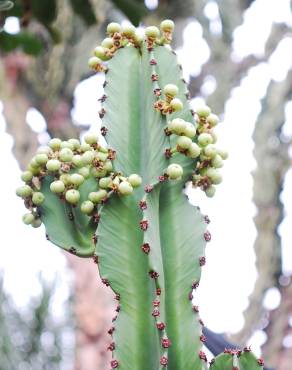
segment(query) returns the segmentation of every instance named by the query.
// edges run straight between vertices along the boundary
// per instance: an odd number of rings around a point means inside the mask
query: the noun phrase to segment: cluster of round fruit
[[[102,41],[101,45],[96,47],[94,50],[94,56],[91,57],[88,62],[89,67],[97,72],[104,71],[104,67],[102,63],[112,58],[117,49],[130,45],[134,45],[135,47],[139,47],[143,41],[144,37],[133,25],[126,25],[122,27],[120,24],[113,22],[107,25],[107,32],[108,36]],[[163,20],[160,25],[160,30],[154,26],[146,27],[145,32],[148,41],[162,45],[171,42],[172,34],[174,27],[174,22],[170,20]]]
[[[165,99],[161,99],[157,100],[154,104],[154,108],[159,111],[163,114],[169,114],[175,112],[180,111],[183,109],[183,105],[182,101],[178,98],[176,98],[177,95],[179,91],[178,92],[178,87],[174,84],[166,84],[163,90],[165,97]],[[172,132],[171,129],[170,132]]]
[[[78,189],[89,176],[96,178],[99,184],[100,190],[89,194],[89,200],[82,203],[80,210],[87,214],[91,214],[90,207],[94,210],[95,205],[107,197],[108,193],[105,189],[111,190],[117,192],[122,195],[130,194],[135,186],[139,186],[142,180],[139,175],[132,175],[127,179],[113,172],[113,168],[112,161],[115,155],[114,151],[104,148],[98,144],[98,137],[94,134],[89,134],[85,136],[85,142],[81,144],[78,139],[71,139],[67,141],[62,141],[57,138],[50,140],[47,146],[39,148],[36,155],[32,159],[29,164],[27,170],[22,173],[21,178],[26,184],[16,189],[16,194],[25,200],[25,206],[32,212],[24,215],[23,219],[24,223],[37,227],[41,225],[37,207],[44,203],[45,197],[41,190],[41,181],[47,174],[54,178],[50,185],[50,190],[62,199],[75,206],[79,201],[80,197],[80,193]]]

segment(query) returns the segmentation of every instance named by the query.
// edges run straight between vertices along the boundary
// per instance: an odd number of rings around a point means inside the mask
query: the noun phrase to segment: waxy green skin
[[[113,163],[113,171],[128,176],[133,173],[142,177],[142,184],[128,196],[113,192],[107,201],[98,205],[99,221],[81,212],[80,205],[87,200],[89,193],[98,191],[98,179],[90,175],[78,188],[80,195],[79,206],[75,207],[50,191],[50,185],[54,180],[53,176],[45,176],[41,183],[41,192],[45,195],[45,199],[38,209],[41,219],[45,225],[48,239],[65,250],[82,257],[93,257],[99,268],[99,273],[105,284],[110,286],[118,298],[118,315],[110,331],[114,345],[111,367],[123,370],[200,370],[208,368],[207,363],[200,353],[202,345],[202,326],[197,306],[192,307],[192,289],[198,285],[205,260],[206,233],[207,223],[197,207],[191,205],[183,191],[186,182],[191,179],[198,160],[175,152],[169,159],[165,154],[165,149],[176,148],[178,136],[165,134],[168,122],[176,117],[195,123],[187,98],[187,89],[174,53],[168,47],[157,45],[148,51],[145,41],[140,49],[132,45],[119,49],[108,62],[102,112],[104,126],[107,130],[106,140],[109,147],[115,149],[117,156]],[[153,104],[164,98],[163,87],[172,83],[179,89],[175,99],[182,101],[183,109],[166,115],[155,109]],[[177,180],[169,180],[165,175],[167,167],[175,163],[183,167],[183,176]],[[229,370],[229,358],[222,354],[210,369],[217,370],[219,363],[222,370]],[[262,369],[254,357],[246,358],[249,367],[238,367],[242,370]],[[161,343],[162,338],[171,340],[171,346],[163,347]],[[72,154],[67,150],[63,150],[64,160],[70,160]],[[157,330],[157,324],[165,323],[164,330]],[[161,88],[161,97],[153,93]],[[161,363],[167,357],[168,364]],[[145,252],[145,245],[151,248]],[[152,75],[158,76],[157,82]]]

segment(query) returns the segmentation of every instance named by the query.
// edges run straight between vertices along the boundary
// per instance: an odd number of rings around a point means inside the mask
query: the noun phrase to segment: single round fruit
[[[120,194],[125,195],[129,195],[133,192],[133,188],[131,184],[127,181],[122,181],[118,186],[118,192],[119,190]]]
[[[174,84],[167,84],[166,86],[165,84],[164,90],[164,94],[169,96],[172,97],[176,96],[178,93],[178,87]]]
[[[227,151],[226,150],[218,149],[217,152],[221,157],[223,160],[226,160],[228,157],[229,156]]]
[[[63,174],[62,174],[59,179],[60,180],[64,183],[65,186],[71,185],[71,175],[67,173]]]
[[[140,186],[142,182],[142,177],[137,174],[132,174],[128,177],[128,181],[131,185],[131,186],[135,188],[135,187],[139,187]]]
[[[67,141],[62,141],[61,144],[61,148],[59,149],[68,148],[73,151],[74,150],[74,146],[71,142]]]
[[[48,155],[52,153],[52,151],[50,147],[48,146],[42,146],[38,148],[37,153],[38,154],[44,154]]]
[[[97,69],[102,65],[102,60],[99,58],[95,56],[94,56],[90,58],[89,58],[88,62],[88,66],[92,69],[96,70]]]
[[[179,111],[183,109],[183,104],[181,100],[177,98],[175,98],[171,100],[170,105],[174,112],[175,111]]]
[[[130,38],[134,37],[136,30],[136,28],[132,25],[127,25],[122,28],[122,32],[126,37]]]
[[[76,150],[80,148],[80,141],[77,139],[72,138],[68,140],[68,144],[69,142],[72,146],[73,144],[73,150]]]
[[[102,178],[106,176],[107,175],[107,171],[104,169],[98,169],[94,167],[91,170],[92,177],[93,176],[97,178]]]
[[[31,167],[36,169],[40,167],[41,166],[37,163],[36,158],[37,157],[33,157],[30,162],[29,164]]]
[[[81,204],[81,208],[80,206],[82,212],[88,215],[90,215],[94,209],[94,203],[89,200],[85,201]]]
[[[35,156],[35,160],[38,164],[39,165],[43,165],[47,163],[48,159],[48,158],[47,154],[43,153],[40,153]]]
[[[63,148],[62,150],[61,148],[60,155],[60,160],[64,162],[68,162],[72,161],[73,155],[73,153],[71,149],[67,148]]]
[[[214,144],[208,144],[204,149],[204,153],[206,157],[210,158],[214,158],[215,157],[217,153],[217,149]]]
[[[174,29],[175,25],[173,21],[168,19],[161,21],[160,27],[163,32],[172,32]]]
[[[183,133],[184,135],[190,138],[194,138],[196,135],[196,127],[190,122],[186,122],[186,126]]]
[[[207,133],[203,133],[201,134],[200,134],[198,138],[198,142],[200,146],[206,146],[212,143],[213,141],[213,139],[211,135]]]
[[[80,150],[83,152],[89,151],[91,150],[91,146],[90,145],[86,143],[82,143],[80,147]]]
[[[82,155],[82,160],[84,164],[91,164],[94,158],[94,152],[90,150],[85,152]]]
[[[98,135],[97,135],[93,133],[89,133],[85,135],[84,138],[85,142],[90,145],[95,144],[97,143],[98,139]]]
[[[45,198],[44,194],[40,192],[34,192],[32,197],[32,201],[34,204],[38,206],[44,202]]]
[[[82,167],[84,164],[83,160],[82,159],[81,155],[77,154],[78,155],[74,155],[72,159],[72,163],[78,168]]]
[[[72,189],[68,190],[67,190],[65,194],[65,197],[68,203],[69,202],[71,204],[76,205],[78,202],[80,198],[80,194],[78,190]]]
[[[79,174],[82,175],[85,179],[89,177],[90,173],[90,171],[88,167],[81,167],[78,171]]]
[[[101,189],[105,189],[109,188],[112,184],[112,180],[111,177],[103,177],[105,178],[101,178],[99,181],[99,186]]]
[[[65,189],[65,187],[64,183],[60,180],[55,180],[57,181],[53,181],[50,185],[50,190],[54,193],[63,193]]]
[[[203,105],[203,106],[198,107],[196,111],[199,116],[201,117],[205,117],[205,118],[209,116],[211,113],[211,109],[207,105]]]
[[[186,128],[186,121],[180,118],[175,118],[169,123],[169,127],[171,131],[178,135],[183,134]]]
[[[109,34],[113,34],[117,32],[120,32],[121,31],[121,27],[120,24],[113,22],[112,22],[108,24],[107,29],[107,33]]]
[[[26,198],[31,196],[33,192],[32,188],[28,185],[24,185],[16,189],[16,193],[19,197]]]
[[[187,152],[187,156],[194,159],[195,158],[199,157],[200,153],[201,153],[201,149],[196,143],[192,143]]]
[[[192,143],[192,140],[186,136],[179,136],[177,140],[177,146],[180,148],[185,149],[183,150],[189,149]]]
[[[224,164],[222,159],[220,155],[217,154],[212,160],[212,166],[215,168],[219,168],[223,167]]]
[[[160,36],[160,32],[158,28],[155,26],[150,26],[145,29],[145,34],[148,38],[155,39],[159,37]]]
[[[60,161],[56,159],[52,159],[50,160],[46,163],[46,167],[49,171],[54,172],[59,170],[61,165]]]
[[[216,190],[215,186],[212,185],[208,187],[205,191],[206,196],[211,198],[212,197],[215,195],[216,191]]]
[[[94,55],[104,61],[109,59],[106,53],[106,49],[102,46],[97,46],[94,50]]]
[[[112,38],[106,38],[102,41],[101,46],[105,48],[110,49],[114,46],[114,42],[113,42]]]
[[[41,226],[42,222],[40,218],[36,219],[34,219],[31,224],[32,227],[37,228]]]
[[[96,203],[94,204],[98,203],[107,197],[107,192],[103,189],[100,190],[96,192],[93,192],[89,193],[88,198],[91,202]]]
[[[33,177],[33,173],[31,171],[27,170],[28,171],[24,171],[21,175],[21,179],[25,182],[29,182],[31,181]]]
[[[62,140],[58,138],[54,138],[50,140],[48,144],[52,150],[56,151],[60,149],[62,141],[60,141]]]
[[[103,161],[101,162],[105,162],[106,161],[108,157],[108,153],[98,152],[97,154],[96,152],[95,158],[98,158],[96,159]]]
[[[170,179],[175,180],[180,179],[183,173],[183,169],[180,165],[176,164],[170,164],[167,168],[166,173],[169,177]]]
[[[70,180],[72,184],[76,186],[80,186],[84,181],[84,177],[81,174],[75,173],[71,175],[70,176]]]
[[[109,160],[108,160],[104,163],[103,168],[104,170],[108,172],[111,172],[113,170],[113,166],[111,161]]]
[[[206,172],[206,174],[211,180],[213,184],[217,185],[221,183],[222,181],[222,176],[218,170],[214,168],[208,168]]]
[[[219,122],[220,121],[218,116],[214,114],[211,113],[209,116],[208,114],[207,121],[212,127],[216,126]]]
[[[40,172],[40,167],[35,167],[37,168],[32,167],[29,163],[28,167],[28,171],[29,171],[35,176],[37,176]]]
[[[31,213],[27,213],[23,215],[22,220],[24,224],[29,225],[35,220],[33,219],[35,219],[33,214]]]

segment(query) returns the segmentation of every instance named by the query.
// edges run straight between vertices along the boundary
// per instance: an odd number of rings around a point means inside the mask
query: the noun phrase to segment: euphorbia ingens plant
[[[207,357],[201,348],[205,340],[197,302],[193,304],[193,290],[198,288],[202,268],[206,261],[204,252],[206,243],[212,238],[207,229],[209,218],[201,214],[198,208],[191,205],[183,192],[186,183],[201,189],[211,198],[215,193],[216,187],[222,180],[219,170],[228,154],[216,146],[217,139],[214,129],[220,119],[205,105],[194,111],[190,108],[187,88],[174,52],[170,46],[174,24],[171,20],[164,20],[159,27],[148,27],[142,37],[133,26],[122,27],[116,23],[108,24],[106,37],[89,60],[89,66],[99,73],[105,73],[104,93],[100,100],[104,104],[99,114],[103,121],[101,132],[108,145],[103,147],[95,134],[86,134],[84,144],[75,139],[64,141],[52,138],[46,147],[40,148],[21,177],[25,184],[16,191],[23,199],[29,212],[22,217],[25,223],[37,227],[44,223],[48,239],[65,250],[82,257],[92,257],[98,265],[102,281],[114,291],[117,302],[116,315],[108,332],[112,339],[107,349],[112,351],[111,368],[125,370],[199,370],[208,368]],[[213,370],[262,369],[262,359],[257,360],[248,347],[241,351],[227,351],[211,361],[210,366]]]

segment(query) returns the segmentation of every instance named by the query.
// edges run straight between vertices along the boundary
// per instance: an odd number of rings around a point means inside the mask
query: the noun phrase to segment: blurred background
[[[20,174],[39,145],[46,144],[51,137],[69,138],[82,136],[88,130],[97,131],[101,123],[98,115],[103,79],[99,74],[93,76],[87,66],[88,57],[104,37],[107,23],[114,21],[143,27],[168,18],[173,19],[176,24],[173,46],[184,69],[184,76],[189,85],[193,108],[205,101],[223,121],[218,128],[219,142],[231,155],[223,171],[224,181],[213,200],[207,199],[197,191],[190,190],[191,201],[199,206],[211,219],[212,242],[207,247],[207,262],[200,287],[194,299],[200,302],[201,315],[206,325],[215,332],[221,333],[239,345],[251,344],[254,351],[265,358],[267,365],[278,370],[292,370],[292,158],[292,17],[290,0],[85,0],[16,0],[9,11],[10,1],[0,0],[0,200],[0,370],[102,370],[107,368],[108,360],[106,348],[110,338],[106,333],[113,317],[113,294],[98,281],[96,266],[91,260],[83,260],[62,252],[46,241],[44,228],[33,230],[22,224],[21,218],[25,208],[14,193],[20,181]]]

